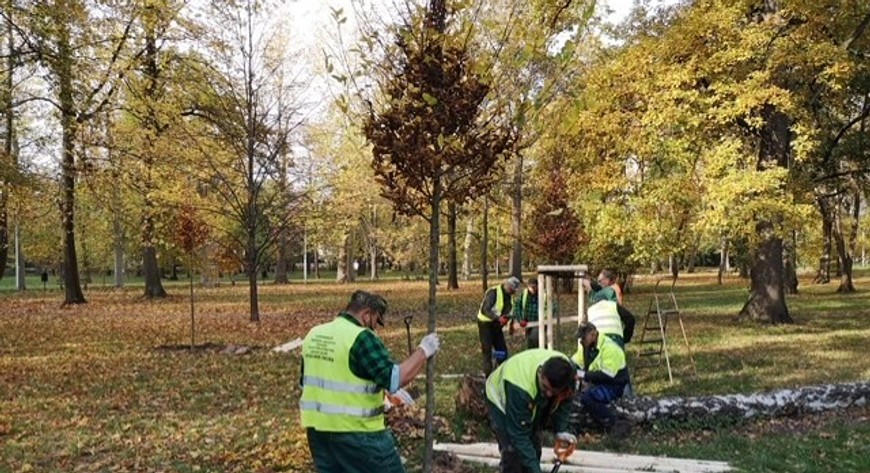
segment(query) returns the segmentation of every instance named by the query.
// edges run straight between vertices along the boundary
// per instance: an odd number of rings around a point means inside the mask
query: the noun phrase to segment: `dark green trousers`
[[[371,433],[345,433],[323,432],[308,428],[307,435],[310,451],[318,473],[405,473],[393,436],[389,430]]]

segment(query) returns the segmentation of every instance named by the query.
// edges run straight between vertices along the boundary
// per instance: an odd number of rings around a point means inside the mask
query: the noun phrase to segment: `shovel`
[[[412,346],[410,329],[411,323],[413,319],[413,316],[405,316],[403,320],[406,328],[407,338],[408,354],[410,355],[413,353]]]

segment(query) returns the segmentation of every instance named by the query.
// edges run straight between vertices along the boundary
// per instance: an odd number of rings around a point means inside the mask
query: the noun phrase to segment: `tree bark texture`
[[[482,292],[485,293],[488,288],[488,229],[488,214],[489,208],[488,201],[484,196],[484,207],[482,221],[481,255],[481,272]]]
[[[336,282],[345,283],[349,282],[348,273],[353,269],[348,267],[348,256],[349,236],[347,233],[342,239],[337,259]]]
[[[436,331],[436,298],[440,243],[440,214],[442,185],[441,176],[436,175],[434,178],[430,212],[429,259],[429,280],[428,303],[427,333],[432,333]],[[424,473],[432,472],[432,465],[434,438],[435,387],[435,364],[436,356],[432,356],[427,360],[426,373],[426,399],[424,441],[424,457],[423,461]]]
[[[785,279],[785,285],[784,289],[787,294],[798,294],[799,281],[797,275],[796,239],[793,232],[792,234],[792,238],[784,240],[784,251],[783,255]]]
[[[457,205],[452,201],[448,203],[448,247],[448,290],[459,289],[458,278],[457,237],[456,239],[457,227]]]
[[[75,238],[75,195],[77,171],[75,156],[75,138],[77,130],[76,110],[73,96],[70,34],[69,25],[60,21],[57,30],[59,59],[57,63],[56,75],[58,80],[61,111],[62,144],[61,177],[62,188],[61,195],[61,210],[63,241],[63,254],[64,304],[76,304],[87,303],[80,285],[78,262]]]
[[[727,270],[729,254],[729,246],[730,240],[726,237],[721,238],[720,251],[720,260],[717,281],[720,286],[723,281],[723,277]]]
[[[852,200],[847,197],[842,199],[844,205],[837,205],[834,210],[834,217],[833,236],[836,243],[840,270],[840,284],[837,290],[840,293],[848,293],[855,292],[852,275],[853,263],[853,253],[857,240],[857,233],[858,223],[860,216],[860,191],[855,190]],[[851,225],[848,235],[846,234],[841,214],[845,211],[850,211]]]
[[[143,250],[143,272],[145,276],[144,297],[149,298],[164,298],[167,294],[161,283],[161,273],[156,256],[156,251],[154,246],[155,234],[155,203],[152,196],[157,185],[152,175],[152,170],[157,159],[154,140],[164,131],[153,107],[149,107],[142,124],[147,133],[143,158],[144,170],[143,176],[144,202],[142,242]],[[155,35],[151,22],[145,21],[146,39],[144,68],[149,84],[146,90],[147,101],[156,104],[159,100],[159,88],[158,84],[160,71],[157,61],[157,47]]]
[[[463,261],[462,274],[463,280],[467,281],[470,279],[472,270],[472,248],[474,223],[473,218],[469,217],[466,224],[466,232],[464,242]]]
[[[775,323],[793,323],[786,305],[784,288],[785,282],[782,239],[776,233],[776,216],[756,222],[756,232],[761,242],[753,255],[751,274],[751,296],[740,312],[740,316],[746,316],[753,320]],[[760,133],[759,155],[757,169],[764,170],[771,166],[786,167],[790,150],[790,121],[787,116],[772,105],[765,105],[761,113],[765,122]]]
[[[833,237],[833,210],[829,204],[823,199],[819,199],[818,202],[820,212],[822,219],[823,246],[819,264],[819,269],[813,283],[820,284],[826,284],[830,282],[831,276],[831,269],[832,249],[833,245],[832,241]]]
[[[516,153],[517,158],[512,193],[512,212],[511,225],[512,247],[510,262],[510,275],[522,280],[522,237],[521,233],[522,225],[523,166],[523,159],[522,154]]]

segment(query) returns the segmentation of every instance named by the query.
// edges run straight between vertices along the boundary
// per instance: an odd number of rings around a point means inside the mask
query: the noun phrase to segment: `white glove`
[[[587,373],[582,369],[577,369],[576,373],[577,377],[580,381],[583,381],[585,377],[585,373]]]
[[[435,354],[439,350],[440,346],[440,340],[437,333],[433,332],[425,336],[420,343],[419,348],[421,348],[426,356],[428,358]]]
[[[566,442],[573,445],[576,445],[577,439],[575,435],[568,432],[561,432],[556,434],[556,440]]]

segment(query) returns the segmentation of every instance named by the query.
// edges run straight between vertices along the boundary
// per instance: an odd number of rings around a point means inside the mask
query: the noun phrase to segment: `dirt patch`
[[[208,342],[203,344],[192,346],[188,344],[170,345],[162,345],[155,347],[155,351],[162,353],[218,353],[228,355],[245,355],[263,349],[262,347],[229,344],[229,345]]]
[[[476,471],[467,464],[461,461],[453,454],[446,452],[434,452],[433,459],[433,472],[438,473],[473,473]]]

